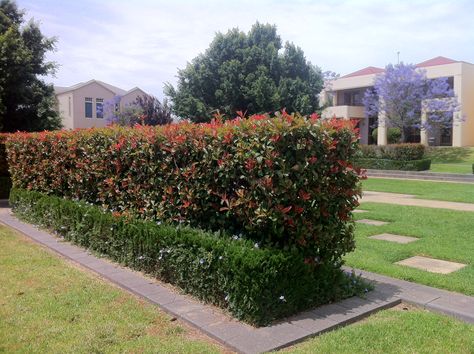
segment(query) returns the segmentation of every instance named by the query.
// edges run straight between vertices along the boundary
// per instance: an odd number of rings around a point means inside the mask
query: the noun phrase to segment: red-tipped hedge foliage
[[[356,134],[347,122],[338,120],[326,121],[281,113],[274,118],[258,116],[221,123],[199,124],[182,123],[160,127],[111,128],[22,134],[18,133],[9,137],[7,143],[8,156],[14,187],[38,191],[74,199],[80,199],[104,206],[117,213],[137,213],[147,219],[187,223],[193,226],[213,230],[221,229],[236,235],[240,233],[260,244],[281,247],[297,247],[309,255],[308,262],[338,262],[341,256],[353,248],[352,224],[347,222],[353,209],[357,206],[358,184],[358,172],[351,166],[358,145]]]

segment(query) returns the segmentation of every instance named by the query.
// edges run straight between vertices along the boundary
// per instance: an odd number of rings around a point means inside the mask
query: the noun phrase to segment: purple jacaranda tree
[[[461,119],[455,113],[459,111],[459,104],[453,90],[450,86],[447,78],[427,79],[425,71],[411,64],[400,63],[396,65],[389,64],[383,73],[376,77],[373,88],[366,90],[363,100],[366,116],[377,116],[381,113],[385,113],[385,122],[388,127],[395,127],[400,129],[402,142],[406,141],[408,129],[415,128],[428,131],[451,127],[454,121]],[[426,119],[422,121],[422,113]]]

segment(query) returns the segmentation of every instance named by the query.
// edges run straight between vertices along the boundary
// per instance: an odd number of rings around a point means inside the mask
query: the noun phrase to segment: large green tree
[[[320,69],[307,61],[302,50],[288,41],[283,48],[275,26],[257,22],[247,34],[234,28],[225,34],[218,33],[205,52],[194,59],[183,69],[178,71],[178,80],[176,88],[169,83],[165,84],[165,93],[172,101],[174,113],[180,118],[188,118],[196,122],[208,121],[215,112],[219,111],[232,118],[236,111],[247,111],[248,114],[270,112],[285,108],[289,112],[297,112],[308,114],[318,110],[318,94],[322,89],[323,81]]]
[[[61,121],[56,109],[56,103],[53,86],[45,83],[41,77],[53,73],[56,67],[55,63],[46,61],[46,53],[54,49],[56,39],[45,37],[41,32],[37,23],[31,20],[25,23],[24,11],[19,10],[15,2],[8,0],[1,0],[0,5],[0,131],[6,132],[23,131],[35,131],[56,129],[61,127]]]

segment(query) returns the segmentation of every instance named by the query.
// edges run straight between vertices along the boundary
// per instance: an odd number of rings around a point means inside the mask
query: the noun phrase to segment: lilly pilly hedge
[[[231,234],[240,234],[262,246],[269,245],[282,248],[295,248],[308,257],[308,262],[325,263],[339,262],[340,258],[354,247],[350,213],[357,205],[359,175],[352,165],[357,146],[357,138],[349,123],[338,120],[322,121],[315,116],[309,118],[282,113],[273,118],[261,115],[219,123],[201,124],[180,123],[161,127],[110,128],[85,130],[16,134],[10,136],[7,141],[8,158],[14,187],[86,201],[100,205],[116,213],[137,214],[144,219],[183,223],[209,230],[223,230]]]

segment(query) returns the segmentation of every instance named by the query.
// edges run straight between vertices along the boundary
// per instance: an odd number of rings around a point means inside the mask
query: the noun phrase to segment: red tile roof
[[[418,67],[428,67],[432,66],[450,64],[460,62],[449,58],[440,56],[427,60],[415,65]],[[374,74],[382,73],[384,69],[376,67],[370,66],[365,68],[346,75],[340,78],[345,78],[359,76]]]
[[[384,71],[384,69],[371,66],[365,68],[352,73],[346,75],[341,78],[344,78],[356,76],[361,76],[365,75],[374,74],[380,73]]]
[[[433,58],[420,63],[415,66],[420,67],[427,67],[432,66],[450,64],[459,62],[452,59],[440,56]]]

